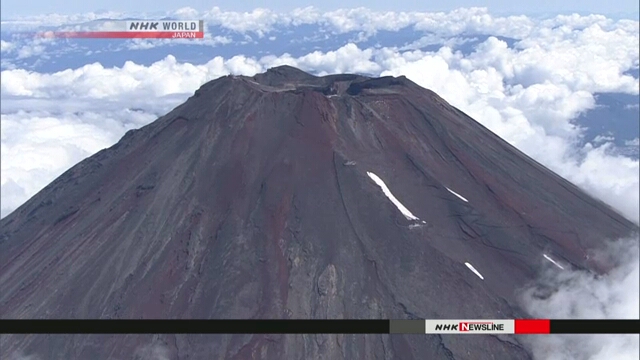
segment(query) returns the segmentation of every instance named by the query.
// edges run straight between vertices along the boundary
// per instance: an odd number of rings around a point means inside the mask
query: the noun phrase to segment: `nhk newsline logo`
[[[460,322],[459,325],[443,324],[436,324],[436,330],[458,330],[462,332],[465,331],[499,331],[501,332],[505,330],[504,324],[496,324],[492,322]]]
[[[513,334],[515,329],[514,320],[426,320],[426,333],[439,334],[465,334],[472,333],[495,334]]]
[[[204,22],[201,20],[112,20],[91,24],[91,29],[80,31],[63,31],[47,32],[40,35],[45,37],[82,38],[145,38],[168,39],[200,39],[204,38]]]

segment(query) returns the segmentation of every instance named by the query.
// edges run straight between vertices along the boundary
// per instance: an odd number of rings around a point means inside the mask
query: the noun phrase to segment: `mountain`
[[[52,318],[395,318],[519,318],[528,316],[518,305],[519,291],[542,270],[557,271],[571,267],[603,272],[609,264],[595,262],[587,255],[608,239],[616,239],[638,230],[637,226],[516,149],[430,91],[403,77],[370,78],[351,74],[316,77],[286,65],[252,77],[226,76],[205,84],[187,101],[148,126],[128,132],[119,142],[73,167],[0,222],[0,312],[3,319]],[[156,343],[170,359],[222,358],[227,359],[428,359],[530,359],[516,337],[497,336],[357,335],[90,335],[10,336],[0,338],[2,350],[53,359],[127,359]]]

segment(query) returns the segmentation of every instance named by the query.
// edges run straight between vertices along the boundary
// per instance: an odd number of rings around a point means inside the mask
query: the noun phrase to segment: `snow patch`
[[[484,278],[470,263],[466,262],[465,261],[465,265],[475,274],[481,279],[484,280]]]
[[[413,229],[425,226],[427,224],[426,221],[421,221],[418,223],[416,223],[409,225],[409,229]]]
[[[564,270],[564,267],[557,262],[555,261],[550,257],[546,254],[543,254],[543,257],[547,260],[554,264],[557,267],[563,270]]]
[[[403,204],[399,202],[391,192],[383,181],[375,174],[371,172],[367,172],[367,175],[381,188],[383,192],[398,209],[408,220],[421,220],[411,213]]]
[[[466,202],[468,202],[468,200],[452,190],[447,187],[446,188],[448,191],[462,200]]]

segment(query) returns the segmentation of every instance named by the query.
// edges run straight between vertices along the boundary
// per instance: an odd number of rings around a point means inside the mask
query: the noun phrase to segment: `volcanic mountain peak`
[[[312,81],[319,78],[315,76],[294,67],[286,65],[275,67],[269,69],[264,73],[258,74],[252,78],[258,82],[267,85],[272,85],[284,82],[305,82]]]
[[[151,124],[126,134],[117,144],[96,154],[73,167],[0,222],[0,317],[11,318],[514,318],[526,316],[519,307],[517,292],[543,269],[604,269],[587,255],[605,240],[623,237],[639,228],[611,209],[531,159],[440,98],[403,77],[370,78],[351,74],[316,77],[290,67],[279,67],[253,77],[228,76],[204,84],[191,99]],[[176,345],[171,357],[248,358],[255,354],[264,359],[303,358],[387,358],[526,359],[530,356],[513,340],[470,336],[462,340],[433,336],[383,336],[323,335],[314,340],[307,336],[244,336],[190,337],[178,335],[163,340]],[[103,338],[2,336],[0,348],[44,355],[53,353],[62,358],[125,358],[145,337],[108,336]]]
[[[218,82],[231,80],[241,81],[263,92],[277,92],[290,91],[294,92],[307,91],[315,91],[328,96],[335,96],[369,94],[387,94],[400,93],[410,88],[420,88],[404,76],[396,77],[389,76],[378,78],[373,78],[361,75],[351,74],[340,74],[318,77],[286,65],[269,69],[264,73],[251,77],[230,75],[210,82],[202,86],[196,93],[198,95]]]

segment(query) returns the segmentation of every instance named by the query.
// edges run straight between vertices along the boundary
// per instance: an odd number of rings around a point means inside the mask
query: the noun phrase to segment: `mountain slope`
[[[205,84],[186,102],[152,124],[126,134],[116,145],[80,162],[0,222],[0,302],[2,318],[510,318],[528,316],[518,308],[518,292],[542,267],[554,266],[544,255],[566,266],[605,271],[608,265],[592,263],[587,254],[608,239],[616,239],[638,229],[635,225],[503,141],[433,93],[402,77],[371,78],[355,75],[316,77],[284,65],[253,77],[227,76]],[[453,358],[457,359],[530,358],[516,340],[485,336],[466,337],[353,335],[185,336],[155,336],[155,343],[164,343],[172,358],[302,358]],[[7,336],[0,339],[1,348],[62,358],[123,359],[151,340],[152,336],[59,336]],[[402,212],[384,193],[384,186],[403,206]]]

